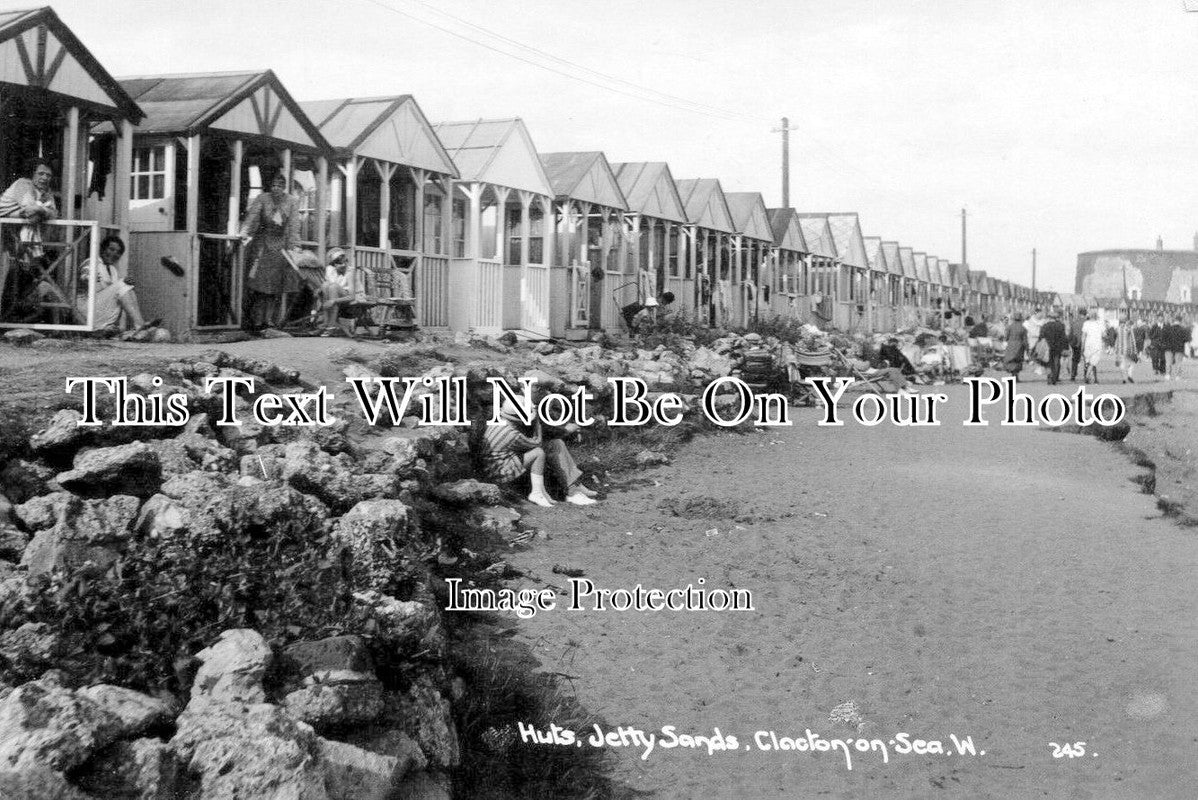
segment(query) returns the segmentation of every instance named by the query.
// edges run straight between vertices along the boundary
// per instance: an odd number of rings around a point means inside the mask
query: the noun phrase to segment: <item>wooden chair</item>
[[[353,305],[362,310],[363,316],[371,315],[378,309],[373,323],[383,332],[402,330],[408,331],[416,329],[415,310],[415,300],[411,287],[411,269],[400,266],[393,261],[392,265],[383,268],[362,270],[364,297]]]

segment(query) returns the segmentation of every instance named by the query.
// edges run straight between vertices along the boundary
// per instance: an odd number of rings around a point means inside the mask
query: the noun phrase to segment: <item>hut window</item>
[[[492,259],[497,258],[498,248],[497,236],[499,232],[498,225],[499,209],[494,200],[490,200],[486,206],[482,209],[479,228],[480,232],[480,240],[478,248],[478,253],[481,258]]]
[[[166,198],[167,167],[166,162],[166,145],[134,148],[131,175],[131,200],[157,200]]]
[[[456,198],[452,201],[453,239],[453,245],[452,256],[459,258],[465,257],[466,249],[466,236],[468,209],[465,199]]]
[[[529,208],[529,238],[528,263],[544,264],[544,216],[542,207],[538,201],[534,201]],[[506,218],[507,250],[507,264],[521,264],[522,228],[521,229],[523,211],[521,204],[508,204]]]
[[[390,182],[389,240],[391,249],[412,250],[415,246],[414,238],[415,232],[415,191],[416,187],[411,177],[402,170],[397,170]]]

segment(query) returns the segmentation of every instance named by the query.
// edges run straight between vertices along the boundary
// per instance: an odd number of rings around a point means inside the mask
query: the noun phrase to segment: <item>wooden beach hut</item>
[[[903,270],[899,243],[892,241],[882,241],[882,247],[886,257],[887,274],[886,304],[889,309],[890,319],[889,330],[896,330],[905,324],[903,313]]]
[[[841,284],[839,276],[838,255],[835,242],[828,221],[827,215],[811,213],[797,213],[805,242],[808,247],[808,272],[810,280],[809,305],[814,323],[821,327],[840,327],[837,317]]]
[[[767,209],[774,237],[774,272],[776,283],[771,298],[771,308],[774,313],[793,320],[808,321],[810,313],[807,280],[807,261],[805,257],[809,250],[803,236],[802,228],[796,211],[792,208]]]
[[[892,330],[893,324],[888,298],[890,271],[886,253],[880,237],[863,237],[869,271],[866,282],[866,288],[868,301],[868,325],[871,332]]]
[[[624,217],[625,249],[621,273],[607,275],[605,290],[603,324],[608,333],[622,332],[619,310],[625,305],[654,296],[662,291],[667,281],[669,263],[684,257],[685,238],[681,233],[688,223],[685,208],[668,165],[664,162],[625,162],[611,165],[629,208]]]
[[[280,171],[303,191],[304,222],[301,239],[323,257],[325,244],[323,220],[330,146],[272,71],[148,76],[121,79],[121,84],[147,114],[134,136],[132,195],[129,201],[130,267],[146,317],[163,317],[167,326],[181,333],[229,329],[241,326],[247,266],[239,231],[243,212],[256,195],[269,189],[270,177]],[[177,272],[163,268],[163,259],[182,268]]]
[[[921,322],[919,311],[919,278],[912,247],[900,246],[899,253],[903,279],[903,291],[901,300],[902,312],[902,327],[909,327],[917,325]]]
[[[33,263],[33,248],[21,245],[22,218],[0,219],[0,328],[19,326],[46,329],[91,330],[94,326],[94,287],[80,281],[79,266],[87,259],[97,260],[99,242],[107,234],[126,235],[133,128],[145,116],[134,100],[91,54],[51,8],[0,12],[0,182],[0,192],[30,175],[29,163],[35,157],[47,160],[56,174],[58,219],[42,224],[43,254],[50,262],[43,275],[58,288],[55,300],[38,299],[33,307],[25,302]],[[81,291],[89,297],[86,315],[75,315],[73,302]]]
[[[726,195],[734,226],[733,247],[736,269],[733,298],[737,326],[744,326],[758,317],[761,308],[764,304],[768,310],[768,290],[762,274],[767,278],[773,245],[773,234],[763,197],[758,192],[733,192]]]
[[[553,190],[528,131],[520,118],[437,123],[432,127],[460,172],[453,204],[449,285],[449,326],[455,330],[472,330],[486,334],[497,334],[509,329],[530,338],[550,336],[550,266],[553,248]]]
[[[592,331],[603,330],[603,301],[607,285],[605,278],[609,271],[618,272],[623,240],[623,217],[627,204],[611,166],[601,151],[540,154],[540,159],[554,192],[556,235],[550,278],[550,333],[555,337],[577,340],[586,339]]]
[[[706,324],[727,324],[726,318],[721,323],[721,315],[725,315],[732,296],[731,279],[733,253],[731,244],[734,227],[726,196],[718,179],[678,179],[675,184],[687,215],[688,273],[694,277],[690,302],[699,320]]]
[[[932,281],[930,269],[931,263],[935,261],[935,257],[930,257],[925,253],[917,252],[913,254],[918,281],[917,286],[917,317],[919,325],[926,325],[931,306],[932,290]]]
[[[416,101],[409,95],[355,98],[300,102],[302,108],[334,149],[335,169],[331,169],[326,242],[352,252],[352,264],[366,280],[360,284],[380,295],[412,298],[415,322],[424,328],[448,328],[449,298],[449,231],[451,223],[452,180],[459,176],[456,168]]]
[[[840,264],[840,278],[842,285],[840,299],[841,329],[870,331],[868,321],[872,302],[868,290],[869,267],[857,213],[834,213],[827,216],[835,243]]]

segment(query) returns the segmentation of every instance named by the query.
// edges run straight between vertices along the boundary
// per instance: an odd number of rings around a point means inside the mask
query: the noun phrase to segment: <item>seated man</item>
[[[898,339],[891,337],[879,349],[879,357],[888,367],[899,369],[906,378],[916,374],[916,369],[898,347]]]
[[[481,454],[486,479],[499,484],[510,483],[529,473],[531,484],[530,501],[544,507],[551,507],[555,504],[546,491],[544,477],[546,462],[554,470],[562,485],[566,487],[566,502],[576,505],[590,505],[596,503],[595,492],[584,486],[581,481],[582,474],[561,439],[544,439],[539,420],[534,420],[531,427],[522,424],[521,415],[515,404],[506,399],[500,409],[501,423],[494,425],[487,425],[481,442]],[[577,426],[569,425],[564,428],[566,433],[577,432]],[[525,405],[524,410],[531,416],[532,408]]]

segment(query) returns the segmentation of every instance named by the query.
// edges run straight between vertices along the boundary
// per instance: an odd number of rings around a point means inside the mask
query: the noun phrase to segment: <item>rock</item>
[[[381,497],[394,497],[398,490],[395,475],[371,474],[354,474],[352,460],[347,456],[342,455],[335,458],[322,451],[314,442],[303,440],[288,444],[283,469],[284,478],[297,490],[316,496],[336,511],[346,511],[362,500]]]
[[[644,450],[635,455],[635,461],[637,465],[644,467],[668,464],[670,460],[669,457],[662,453],[648,450]]]
[[[512,331],[508,331],[493,340],[508,348],[515,346],[519,340],[516,334]],[[487,341],[488,345],[491,345],[493,337],[487,337]]]
[[[261,798],[277,798],[281,800],[331,800],[326,787],[321,743],[311,727],[292,718],[280,707],[263,703],[245,705],[194,698],[176,721],[177,731],[170,745],[190,779],[190,792],[187,797],[199,800],[247,800]]]
[[[0,796],[6,800],[94,800],[94,798],[71,786],[62,775],[46,767],[32,766],[17,770],[0,769]]]
[[[307,541],[323,534],[329,511],[318,499],[298,492],[285,484],[273,482],[262,482],[249,486],[229,486],[210,498],[195,498],[204,504],[197,508],[187,501],[189,509],[188,534],[215,543],[248,530],[293,541]]]
[[[67,771],[82,765],[94,752],[118,739],[122,725],[117,718],[87,698],[80,697],[70,690],[41,681],[33,681],[20,686],[0,702],[0,770],[44,766],[60,771]]]
[[[170,476],[195,471],[227,472],[233,469],[237,462],[236,453],[211,439],[196,433],[184,433],[174,438],[152,440],[146,444],[158,454],[164,476]]]
[[[419,457],[416,446],[411,439],[400,437],[388,437],[382,444],[383,451],[391,456],[390,463],[388,467],[389,471],[400,477],[406,477],[416,468]]]
[[[4,334],[4,337],[7,342],[15,346],[27,346],[44,338],[44,335],[36,331],[28,329],[15,329]]]
[[[47,623],[26,622],[17,628],[5,631],[0,636],[0,659],[7,662],[11,668],[24,677],[32,678],[53,665],[61,655],[60,648],[60,638],[55,634]]]
[[[384,708],[382,684],[375,678],[360,673],[361,681],[349,683],[317,683],[300,688],[286,695],[284,703],[287,710],[293,717],[311,725],[318,731],[372,722],[381,714]]]
[[[433,493],[435,497],[449,503],[457,505],[499,505],[503,500],[502,492],[498,486],[492,483],[486,483],[473,479],[463,479],[450,483],[442,484],[434,488]]]
[[[185,474],[172,476],[161,486],[161,493],[170,498],[180,501],[187,507],[198,508],[206,504],[210,499],[226,490],[231,483],[225,475],[196,471]]]
[[[283,655],[285,669],[301,678],[312,678],[319,682],[338,682],[346,675],[373,675],[374,665],[365,641],[358,635],[343,635],[312,641],[297,642],[285,648]]]
[[[440,622],[437,610],[433,602],[423,602],[416,600],[403,601],[376,591],[354,592],[353,598],[355,605],[365,612],[374,623],[376,637],[383,642],[390,651],[399,654],[427,649],[436,652],[439,648]]]
[[[432,764],[445,768],[456,767],[460,760],[459,744],[450,706],[427,677],[422,676],[413,683],[406,694],[396,699],[396,708],[402,729],[414,739]]]
[[[136,800],[176,800],[184,795],[176,759],[170,747],[157,739],[142,738],[131,741],[119,741],[98,752],[74,777],[81,788],[97,797]]]
[[[6,559],[12,561],[19,561],[29,540],[27,535],[7,521],[0,521],[0,559]]]
[[[320,746],[324,766],[325,784],[330,800],[390,800],[395,786],[403,776],[398,759],[371,752],[345,743],[321,739]]]
[[[405,560],[414,560],[415,554],[409,551],[414,543],[411,531],[408,507],[400,500],[362,500],[336,522],[331,539],[333,547],[348,555],[351,582],[356,589],[384,591],[405,574]]]
[[[278,458],[263,454],[260,448],[258,452],[241,456],[239,470],[240,475],[244,477],[252,477],[259,480],[281,480],[283,476],[283,461]]]
[[[76,456],[72,470],[57,475],[57,482],[65,488],[85,492],[102,491],[106,493],[131,494],[140,497],[147,497],[157,492],[162,480],[162,469],[158,454],[144,442],[134,442],[129,444],[100,448],[83,452]]]
[[[153,539],[170,538],[187,529],[190,521],[190,512],[174,499],[162,494],[156,494],[143,504],[133,528],[137,536]]]
[[[360,364],[352,363],[343,368],[342,372],[346,379],[364,379],[368,381],[372,379],[380,377],[378,373]]]
[[[52,528],[39,530],[25,549],[21,563],[26,566],[31,577],[49,572],[55,569],[72,569],[90,561],[104,569],[115,561],[132,536],[132,524],[137,516],[140,503],[137,498],[126,495],[116,495],[104,500],[88,500],[68,494],[57,508],[57,520]]]
[[[720,353],[705,347],[699,347],[691,355],[689,359],[689,367],[699,370],[713,377],[723,377],[731,374],[733,367],[733,360]]]
[[[169,329],[161,327],[156,327],[152,329],[149,341],[153,343],[169,343],[173,341],[173,337]]]
[[[42,454],[56,454],[76,449],[90,438],[93,429],[89,427],[80,427],[78,423],[83,417],[79,411],[72,409],[62,409],[55,414],[46,428],[33,435],[30,439],[30,446],[34,453]]]
[[[516,532],[516,525],[522,518],[521,514],[512,508],[500,506],[493,506],[478,510],[478,522],[480,527],[484,532],[501,537],[506,541],[510,541]]]
[[[228,703],[261,703],[265,698],[262,681],[271,657],[271,650],[259,633],[248,629],[233,629],[224,631],[216,643],[198,653],[196,657],[202,662],[194,680],[191,691],[191,698],[205,698]]]
[[[140,736],[151,729],[171,722],[173,718],[172,710],[168,704],[162,700],[130,689],[107,684],[98,684],[75,691],[77,696],[84,697],[92,701],[118,719],[121,725],[119,736],[124,739]]]
[[[39,462],[13,459],[0,472],[0,483],[8,499],[14,504],[20,504],[41,495],[62,489],[53,480],[57,471]]]
[[[75,496],[67,492],[56,492],[51,494],[35,497],[15,507],[14,511],[17,517],[26,528],[34,532],[52,527],[59,522],[67,503]]]
[[[418,744],[404,732],[393,727],[382,727],[376,725],[360,727],[345,734],[344,738],[347,743],[368,751],[397,759],[397,774],[401,775],[426,769],[428,763]]]

